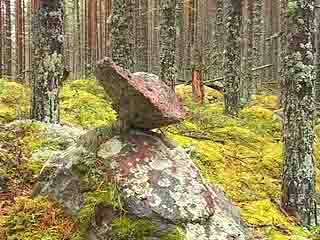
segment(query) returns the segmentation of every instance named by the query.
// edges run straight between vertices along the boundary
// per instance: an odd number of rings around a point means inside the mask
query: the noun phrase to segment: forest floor
[[[177,93],[182,98],[186,108],[189,112],[188,119],[181,123],[162,129],[170,138],[186,148],[192,149],[192,157],[206,179],[222,188],[235,205],[239,207],[244,221],[249,227],[252,232],[252,239],[293,240],[311,239],[320,240],[320,228],[307,229],[299,226],[294,218],[287,216],[280,207],[282,151],[281,134],[282,122],[277,105],[277,97],[270,95],[257,95],[250,104],[242,110],[237,118],[232,118],[223,114],[223,95],[219,92],[206,87],[206,99],[203,107],[192,102],[192,90],[190,86],[177,86]],[[77,230],[77,223],[58,208],[56,204],[45,198],[31,198],[32,188],[37,181],[37,175],[46,159],[34,161],[31,156],[38,151],[40,146],[46,145],[49,149],[53,151],[59,148],[59,144],[52,142],[44,142],[41,138],[38,124],[14,125],[11,129],[7,124],[16,120],[25,118],[28,114],[29,110],[30,89],[18,83],[0,80],[0,189],[2,181],[9,181],[8,192],[0,194],[0,240],[9,239],[19,239],[28,240],[35,239],[52,240],[73,239],[74,234]],[[111,109],[110,99],[104,96],[104,90],[93,80],[76,80],[65,85],[61,92],[61,123],[67,125],[86,129],[108,124],[116,119],[116,113]],[[316,141],[316,157],[320,160],[320,143]],[[320,125],[316,126],[317,139],[320,135]],[[319,193],[320,177],[317,178]]]

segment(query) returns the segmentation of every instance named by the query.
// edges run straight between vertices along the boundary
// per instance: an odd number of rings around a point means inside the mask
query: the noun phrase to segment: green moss
[[[221,187],[236,205],[240,207],[243,219],[254,226],[270,226],[270,228],[261,228],[265,239],[314,239],[309,231],[298,226],[280,211],[278,206],[270,201],[270,199],[279,199],[281,192],[282,152],[282,127],[281,118],[277,116],[278,100],[276,96],[256,96],[250,104],[242,110],[237,118],[231,118],[224,114],[222,99],[200,106],[192,103],[190,88],[188,96],[180,95],[186,99],[185,104],[191,113],[191,118],[169,129],[168,136],[179,144],[187,146],[194,145],[194,151],[191,156],[205,178]],[[316,141],[316,158],[320,157],[319,141]],[[320,136],[320,127],[316,127],[317,136]],[[282,226],[286,231],[279,230],[276,226]],[[320,183],[319,175],[316,183]]]
[[[123,211],[123,202],[120,195],[119,191],[115,185],[110,185],[102,189],[98,189],[93,192],[89,192],[85,194],[85,200],[84,207],[80,211],[78,220],[79,224],[79,231],[74,234],[73,239],[85,240],[90,225],[95,217],[96,213],[96,207],[99,205],[109,205],[118,210]],[[101,186],[106,185],[106,183],[101,183]]]
[[[112,233],[113,237],[112,239],[120,240],[137,239],[142,240],[149,236],[156,230],[156,226],[153,225],[149,220],[141,219],[132,219],[126,216],[122,216],[120,217],[115,219],[112,223]]]
[[[68,83],[63,87],[60,93],[61,122],[66,124],[88,128],[96,127],[107,124],[115,120],[117,114],[112,110],[110,98],[104,94],[103,88],[99,86],[95,80],[77,80]],[[1,88],[0,95],[0,123],[8,123],[18,118],[28,118],[30,109],[30,99],[31,93],[30,88],[16,82],[0,79],[0,84]]]
[[[74,87],[79,85],[79,81],[73,82],[68,85],[64,86],[61,92],[60,99],[61,97],[61,121],[66,123],[85,128],[92,128],[107,124],[114,121],[116,118],[116,114],[113,110],[111,106],[110,102],[103,98],[101,92],[99,95],[95,95],[89,92],[87,92],[83,86],[79,88]],[[94,92],[99,90],[93,90]]]
[[[57,240],[64,239],[64,237],[68,237],[68,233],[72,228],[73,223],[72,219],[64,215],[62,210],[54,203],[49,201],[45,198],[39,198],[31,199],[24,197],[18,197],[14,205],[10,207],[9,212],[3,216],[0,216],[0,228],[4,229],[4,231],[8,240],[34,240],[38,239],[45,240]]]
[[[24,117],[28,116],[29,110],[30,93],[30,89],[25,87],[22,85],[13,81],[3,80],[5,79],[0,79],[0,89],[1,87],[0,94],[0,123],[5,123],[10,122],[14,120],[18,117]]]
[[[176,227],[176,228],[168,233],[163,235],[163,236],[160,237],[160,240],[183,240],[185,239],[185,235],[184,230],[180,227]]]

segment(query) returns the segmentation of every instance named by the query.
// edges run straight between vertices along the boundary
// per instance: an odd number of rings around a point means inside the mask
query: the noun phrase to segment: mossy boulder
[[[39,182],[34,190],[35,195],[49,196],[59,203],[66,211],[79,220],[81,228],[77,235],[77,239],[171,239],[177,240],[181,239],[225,240],[233,237],[240,240],[245,239],[246,233],[240,222],[240,213],[227,199],[222,191],[203,180],[198,170],[185,150],[157,133],[136,131],[132,130],[130,132],[104,139],[93,152],[89,147],[91,140],[78,142],[67,149],[51,158],[45,165],[40,174]]]

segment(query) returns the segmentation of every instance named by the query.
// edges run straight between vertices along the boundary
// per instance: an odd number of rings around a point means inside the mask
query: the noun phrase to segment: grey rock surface
[[[131,130],[129,133],[112,137],[100,144],[96,152],[90,152],[86,146],[80,143],[74,144],[67,149],[51,158],[46,164],[41,173],[39,182],[35,190],[35,194],[48,195],[55,199],[71,214],[78,216],[80,211],[84,206],[84,193],[95,190],[82,181],[83,176],[94,170],[104,179],[116,183],[125,202],[127,215],[137,219],[146,219],[157,226],[157,230],[150,235],[148,239],[160,239],[161,235],[173,229],[177,226],[183,226],[186,240],[246,240],[245,228],[241,225],[239,212],[217,187],[207,183],[203,180],[197,168],[183,148],[179,147],[153,132],[146,132]],[[94,228],[90,230],[90,239],[107,239],[110,233],[97,224],[93,223]],[[78,171],[80,166],[82,172]]]

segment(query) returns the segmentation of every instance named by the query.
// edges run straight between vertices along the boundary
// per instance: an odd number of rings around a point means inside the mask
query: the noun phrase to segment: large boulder
[[[97,68],[97,79],[100,81],[106,92],[112,99],[114,108],[119,114],[119,120],[127,122],[125,123],[132,128],[153,129],[179,122],[185,118],[185,112],[182,105],[175,94],[174,91],[156,76],[151,74],[145,74],[141,73],[133,74],[118,66],[112,62],[110,58],[105,58],[98,63]]]
[[[198,170],[184,149],[172,143],[162,136],[153,132],[145,132],[132,130],[127,133],[103,140],[92,152],[88,147],[89,143],[84,140],[70,147],[65,151],[54,156],[47,162],[41,172],[34,194],[48,195],[57,201],[71,214],[85,222],[83,235],[85,239],[93,240],[106,239],[148,239],[152,240],[161,239],[214,240],[246,240],[246,233],[240,222],[239,212],[226,198],[221,190],[203,180]],[[119,226],[125,222],[130,225],[124,228],[131,229],[144,223],[142,229],[131,234],[124,235],[119,233]],[[94,195],[99,201],[92,200]],[[87,212],[91,213],[89,218]]]

